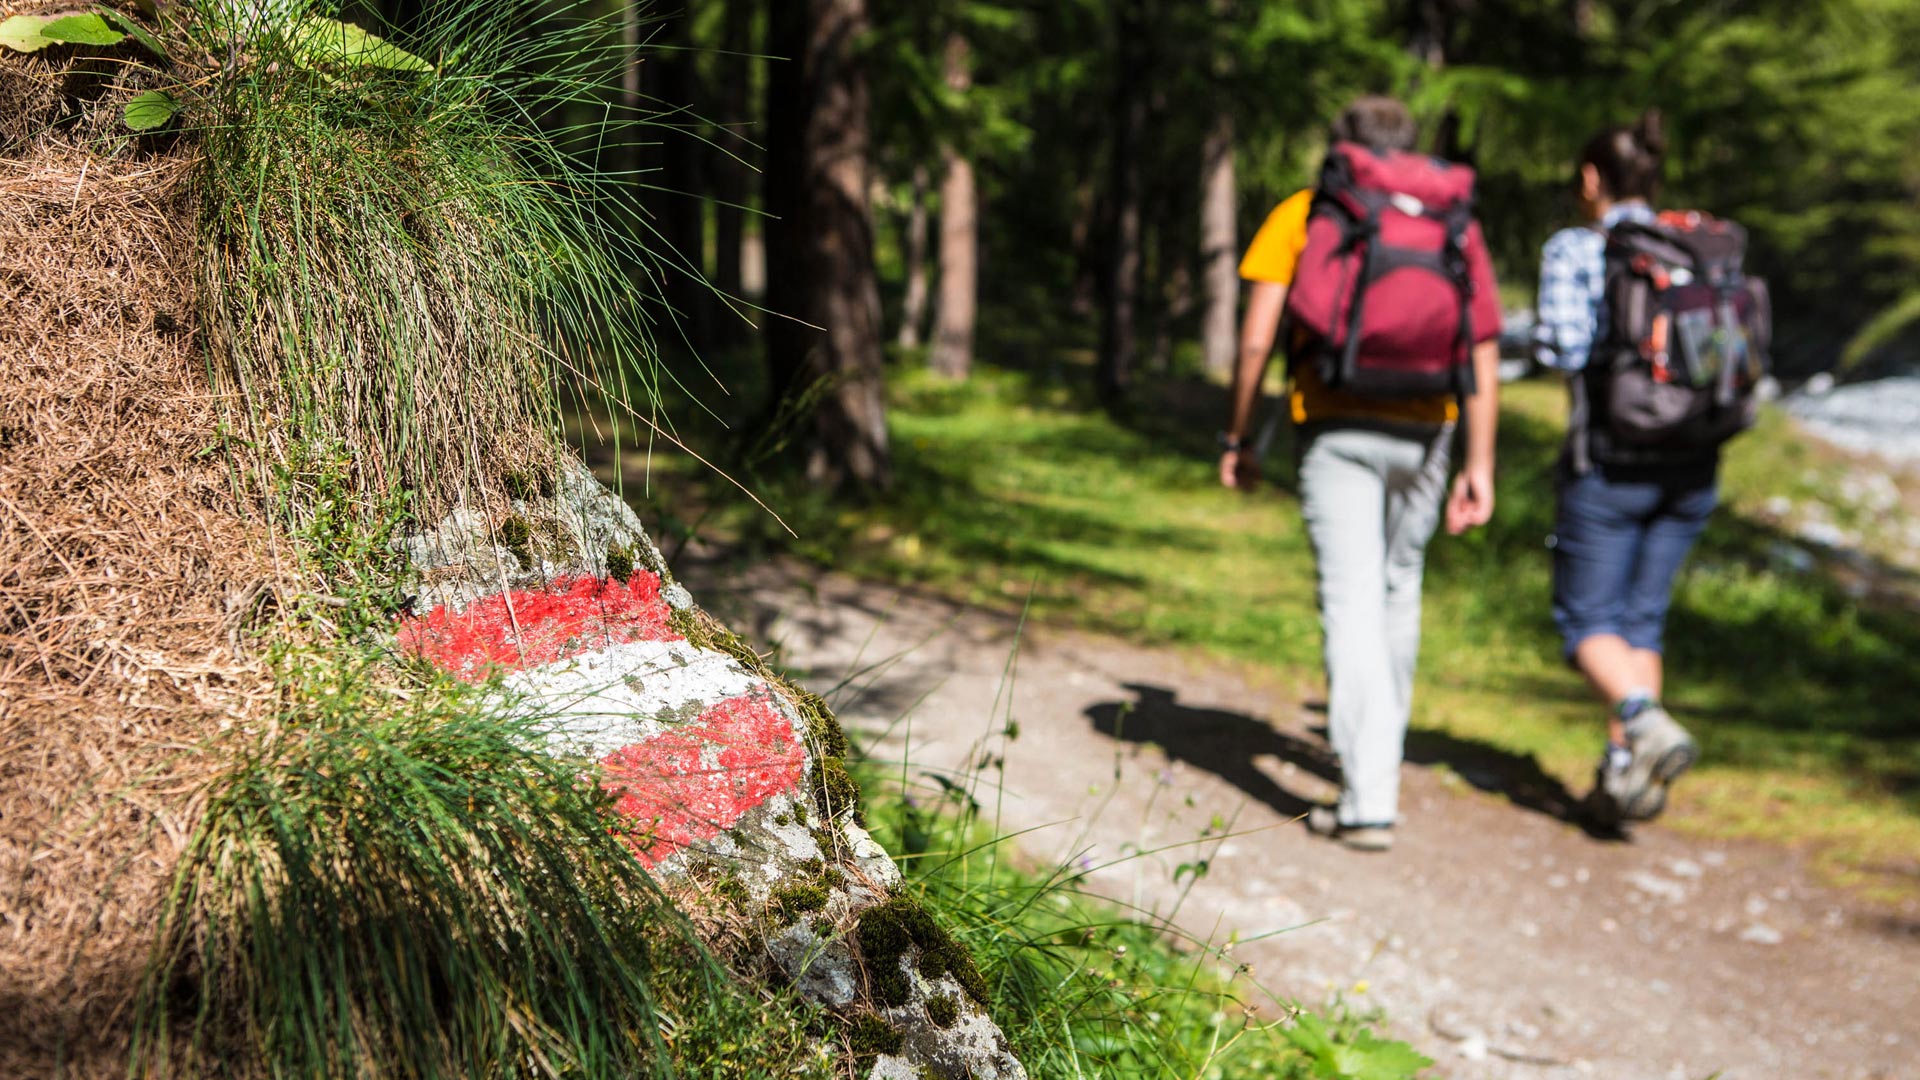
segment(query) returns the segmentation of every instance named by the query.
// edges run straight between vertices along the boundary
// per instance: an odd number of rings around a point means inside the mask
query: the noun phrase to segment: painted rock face
[[[806,747],[791,717],[767,682],[725,654],[695,646],[671,628],[658,576],[637,571],[627,583],[584,577],[559,579],[547,587],[488,595],[456,611],[443,606],[401,621],[396,635],[401,648],[471,682],[503,674],[501,686],[517,708],[548,722],[547,735],[556,751],[596,759],[637,856],[649,867],[732,828],[749,810],[799,785],[806,772]]]

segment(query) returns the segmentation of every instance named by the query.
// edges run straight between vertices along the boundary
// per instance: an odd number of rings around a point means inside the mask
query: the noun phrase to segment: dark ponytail
[[[1639,198],[1651,202],[1657,195],[1668,144],[1659,110],[1650,107],[1633,126],[1606,129],[1589,140],[1582,153],[1582,165],[1592,165],[1597,171],[1604,195],[1615,200]]]

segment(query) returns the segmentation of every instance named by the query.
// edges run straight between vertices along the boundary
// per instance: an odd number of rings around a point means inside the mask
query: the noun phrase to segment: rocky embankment
[[[1848,450],[1877,455],[1906,465],[1920,466],[1920,371],[1837,387],[1829,379],[1817,378],[1781,403],[1807,430],[1824,440]]]

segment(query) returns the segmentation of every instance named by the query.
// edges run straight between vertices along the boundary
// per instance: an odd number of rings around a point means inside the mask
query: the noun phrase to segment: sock
[[[1615,715],[1630,731],[1636,719],[1647,710],[1657,705],[1657,699],[1650,690],[1636,689],[1629,692],[1614,708]]]

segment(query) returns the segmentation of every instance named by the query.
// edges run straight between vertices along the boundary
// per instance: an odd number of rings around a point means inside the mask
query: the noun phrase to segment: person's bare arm
[[[1226,435],[1241,445],[1241,449],[1224,451],[1220,461],[1220,480],[1228,488],[1250,488],[1259,478],[1259,463],[1248,442],[1253,411],[1272,351],[1287,292],[1287,286],[1270,282],[1253,282],[1250,289],[1241,329],[1238,354],[1232,385]]]
[[[1476,390],[1464,401],[1465,460],[1455,482],[1446,510],[1446,526],[1450,534],[1457,535],[1488,522],[1493,514],[1495,449],[1498,419],[1499,375],[1498,340],[1489,340],[1474,347],[1472,358]]]

